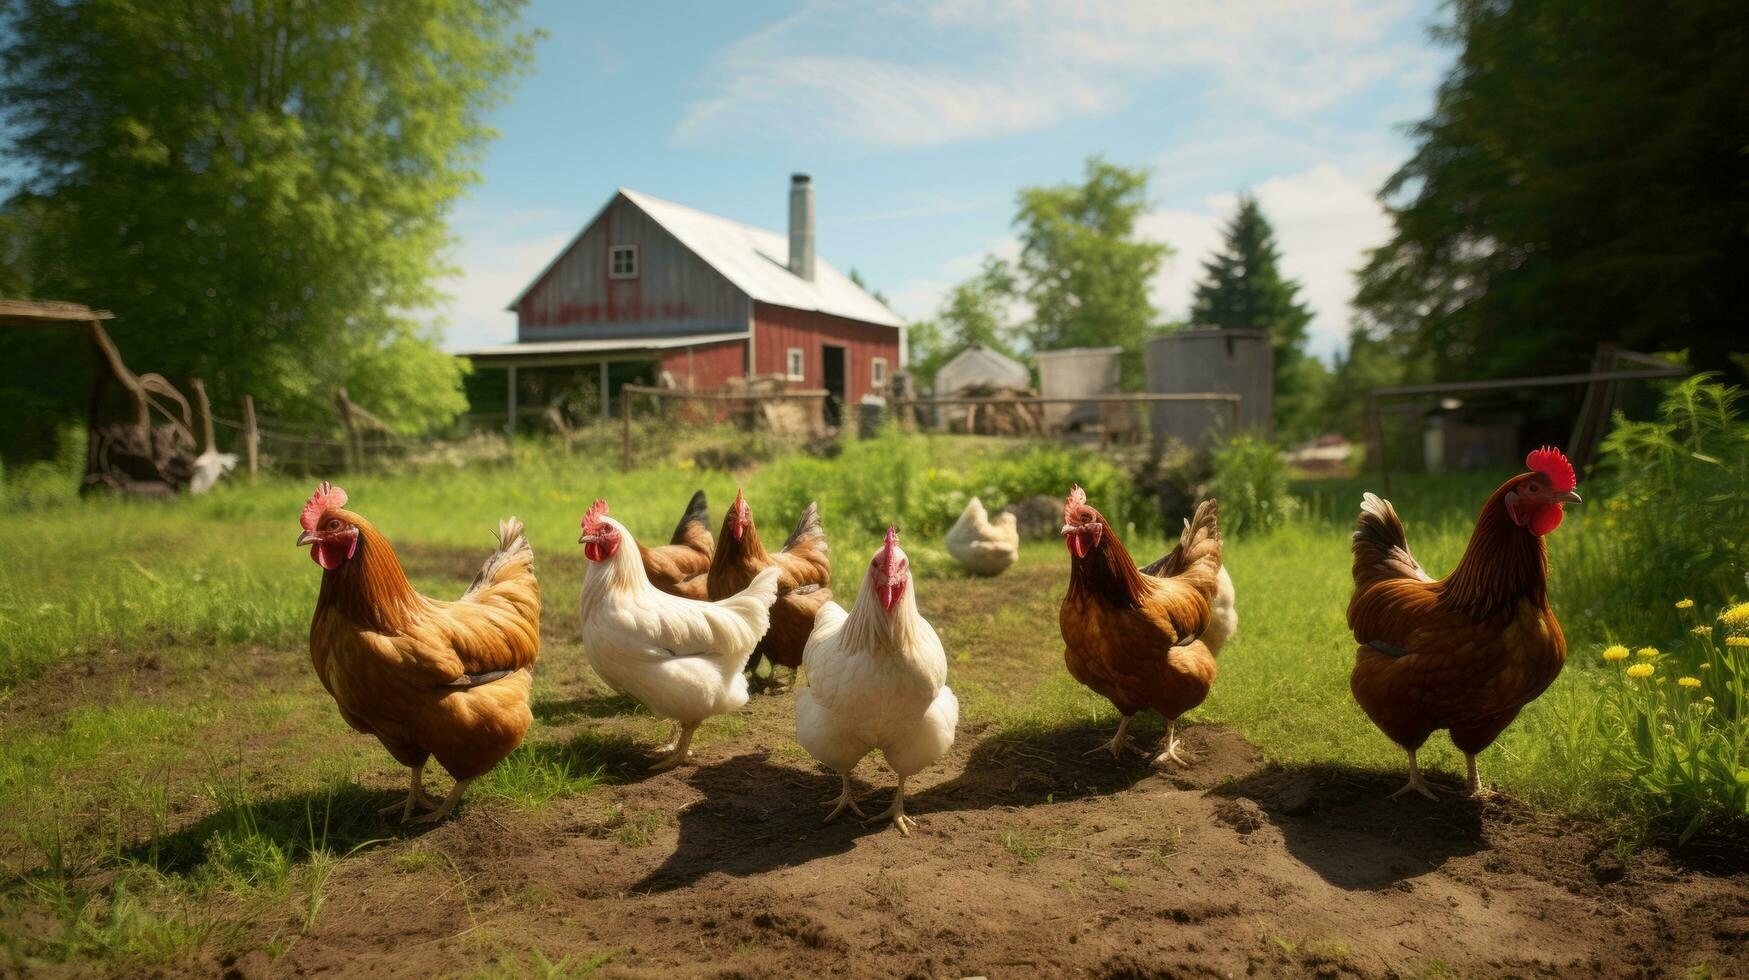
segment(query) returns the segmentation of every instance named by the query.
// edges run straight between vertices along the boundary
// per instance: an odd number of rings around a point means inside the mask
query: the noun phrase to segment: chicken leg
[[[1469,796],[1476,798],[1484,798],[1494,795],[1492,791],[1482,786],[1479,777],[1475,754],[1466,752],[1467,772],[1466,786]]]
[[[1397,791],[1390,795],[1389,799],[1395,799],[1410,791],[1416,792],[1431,800],[1437,801],[1438,797],[1433,787],[1425,781],[1418,768],[1417,753],[1415,749],[1408,749],[1409,771],[1409,778],[1407,783]]]
[[[410,819],[416,823],[434,823],[440,821],[452,812],[473,780],[473,778],[457,780],[448,796],[437,809],[429,813]]]
[[[682,724],[678,741],[668,755],[650,767],[649,772],[661,772],[675,767],[688,760],[690,753],[690,742],[698,723]]]
[[[1164,768],[1168,761],[1175,762],[1179,765],[1188,768],[1189,764],[1179,753],[1180,742],[1175,733],[1175,720],[1168,719],[1167,724],[1167,730],[1164,748],[1150,760],[1150,765],[1159,768]]]
[[[1117,730],[1111,740],[1094,749],[1090,750],[1082,755],[1091,755],[1103,750],[1110,753],[1114,759],[1121,759],[1123,751],[1130,747],[1127,730],[1132,720],[1133,715],[1123,715]]]
[[[408,795],[404,801],[391,804],[379,809],[378,813],[385,815],[401,810],[403,822],[411,817],[415,808],[431,809],[438,805],[437,801],[428,795],[423,789],[422,776],[426,761],[421,761],[418,765],[410,767],[410,786]]]
[[[899,830],[902,836],[909,837],[911,828],[917,825],[916,821],[906,815],[904,808],[904,788],[906,777],[900,776],[898,782],[893,803],[886,811],[866,820],[865,823],[875,823],[889,818]]]
[[[835,807],[823,822],[830,823],[848,807],[858,818],[866,816],[856,804],[853,798],[849,773],[842,773],[842,792],[832,800],[826,801],[836,803]]]

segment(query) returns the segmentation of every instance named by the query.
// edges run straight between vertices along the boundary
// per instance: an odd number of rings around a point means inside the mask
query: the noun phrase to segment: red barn
[[[779,375],[798,387],[827,389],[841,405],[885,390],[891,373],[904,365],[904,322],[889,308],[815,253],[813,188],[808,175],[792,177],[788,236],[622,188],[509,306],[518,319],[517,343],[461,352],[478,366],[510,369],[511,415],[515,415],[516,367],[600,364],[604,412],[608,404],[607,364],[635,362],[651,366],[650,378],[686,389],[716,389],[738,375]]]

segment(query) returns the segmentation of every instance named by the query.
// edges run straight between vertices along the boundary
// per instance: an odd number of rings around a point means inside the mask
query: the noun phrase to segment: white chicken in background
[[[743,670],[756,644],[768,629],[770,610],[777,597],[778,568],[762,569],[745,590],[714,603],[689,599],[658,591],[648,580],[636,541],[627,529],[607,516],[607,503],[598,499],[583,518],[581,541],[589,562],[581,591],[580,610],[584,651],[589,665],[612,688],[641,702],[655,715],[678,722],[679,734],[652,771],[669,769],[688,760],[693,732],[708,717],[740,709],[749,699]]]
[[[1001,513],[993,523],[979,497],[973,497],[947,534],[946,545],[948,552],[973,574],[988,576],[1000,574],[1015,562],[1020,544],[1016,518],[1012,513]]]
[[[1199,638],[1207,647],[1211,655],[1218,655],[1222,647],[1237,633],[1238,621],[1234,584],[1223,560],[1218,572],[1216,593],[1210,603],[1211,614],[1208,626]],[[1171,577],[1182,571],[1184,555],[1191,549],[1193,542],[1193,521],[1186,519],[1179,544],[1169,553],[1158,561],[1140,570],[1145,574],[1161,577]],[[1210,502],[1205,501],[1198,505],[1199,511]]]
[[[811,755],[840,774],[843,788],[826,820],[830,822],[847,808],[862,816],[851,795],[850,773],[865,755],[878,748],[899,779],[891,807],[873,820],[891,819],[905,837],[916,824],[904,810],[904,782],[940,758],[952,745],[958,718],[957,698],[946,684],[947,661],[935,629],[917,613],[908,560],[897,544],[897,531],[889,527],[883,547],[875,554],[849,614],[831,601],[822,606],[805,649],[803,663],[807,684],[796,696],[797,740]]]

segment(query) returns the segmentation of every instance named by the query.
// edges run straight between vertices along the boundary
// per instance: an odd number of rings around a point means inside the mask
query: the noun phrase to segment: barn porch
[[[634,365],[648,368],[647,383],[662,384],[666,374],[675,387],[687,390],[719,386],[726,372],[738,375],[745,371],[745,345],[749,334],[743,331],[670,337],[632,338],[600,338],[513,343],[457,351],[455,356],[467,358],[476,369],[503,369],[506,373],[506,436],[514,437],[515,421],[519,416],[519,369],[584,368],[596,366],[600,417],[612,418],[612,407],[617,388],[637,380],[633,378],[614,379],[615,367]]]

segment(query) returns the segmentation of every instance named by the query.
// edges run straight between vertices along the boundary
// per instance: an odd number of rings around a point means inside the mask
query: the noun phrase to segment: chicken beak
[[[309,531],[304,531],[299,536],[296,542],[296,547],[304,547],[315,543],[317,539],[313,533]]]
[[[890,613],[898,602],[903,588],[902,582],[887,582],[876,587],[877,594],[885,612]]]
[[[1576,492],[1568,491],[1554,497],[1557,503],[1570,504],[1583,504],[1582,498]]]

